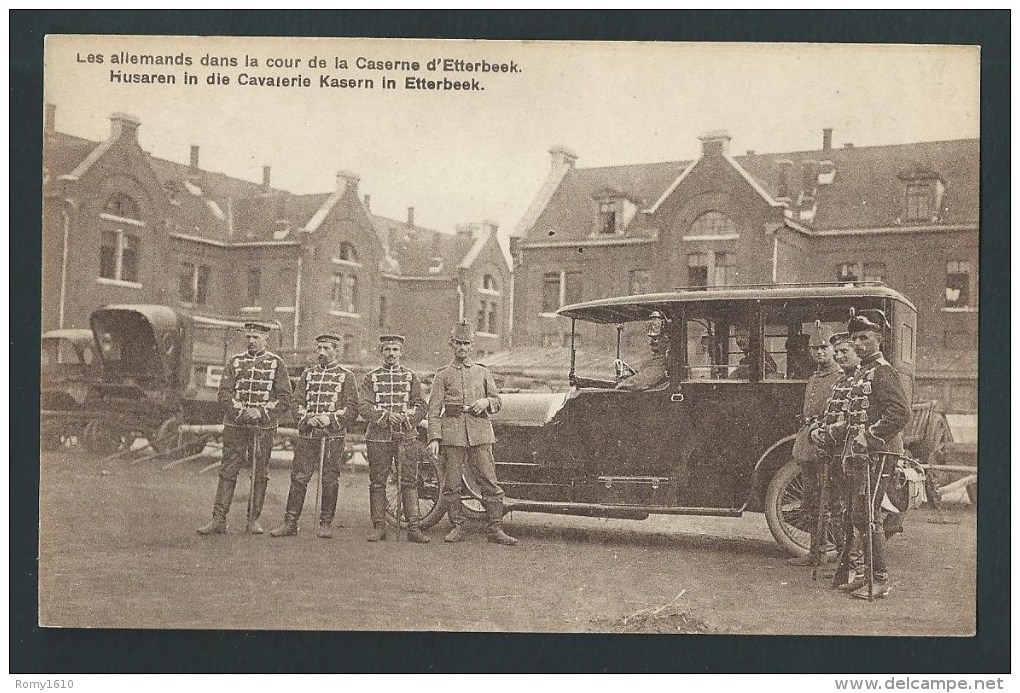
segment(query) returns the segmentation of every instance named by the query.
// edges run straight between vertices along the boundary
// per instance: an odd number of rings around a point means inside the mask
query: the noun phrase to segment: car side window
[[[686,337],[686,349],[683,380],[720,380],[737,381],[750,379],[752,362],[751,339],[753,320],[752,306],[714,305],[701,306],[690,305],[685,316]]]
[[[766,306],[764,312],[764,337],[765,367],[762,378],[769,381],[783,380],[806,381],[816,368],[809,347],[810,333],[817,319],[833,333],[844,332],[850,305],[813,302],[809,304],[793,304],[783,303]]]

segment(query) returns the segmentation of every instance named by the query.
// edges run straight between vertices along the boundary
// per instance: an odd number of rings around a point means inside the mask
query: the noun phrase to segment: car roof
[[[916,312],[915,306],[902,294],[879,282],[860,282],[849,285],[841,284],[789,284],[730,287],[684,288],[670,292],[612,297],[568,305],[558,309],[557,314],[569,318],[604,324],[626,322],[649,319],[653,312],[666,310],[670,307],[685,303],[705,303],[756,300],[887,298],[903,303]]]

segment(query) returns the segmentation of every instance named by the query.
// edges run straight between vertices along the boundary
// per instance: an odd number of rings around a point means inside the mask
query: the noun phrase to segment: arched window
[[[701,237],[708,236],[712,237],[727,236],[733,236],[737,235],[737,230],[735,224],[725,215],[718,211],[710,211],[702,214],[694,221],[686,235]]]
[[[122,193],[115,193],[106,202],[103,212],[115,216],[135,220],[141,220],[141,215],[137,203],[130,197]]]
[[[337,259],[349,262],[357,262],[357,253],[353,245],[349,242],[344,242],[340,243],[338,250]]]
[[[495,293],[499,293],[499,286],[495,277],[489,273],[483,276],[482,287],[483,290]]]

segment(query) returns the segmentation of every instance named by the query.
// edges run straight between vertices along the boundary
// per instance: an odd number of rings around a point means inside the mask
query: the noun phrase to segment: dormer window
[[[937,172],[916,165],[898,175],[903,185],[903,206],[902,220],[906,222],[930,222],[937,221],[941,209],[945,188],[945,184],[942,178]]]
[[[440,256],[431,256],[428,270],[430,274],[437,274],[441,273],[444,267],[444,259]]]
[[[928,182],[908,184],[906,190],[906,209],[905,218],[909,221],[929,221],[933,216],[933,202],[932,187]]]
[[[348,242],[342,242],[339,247],[338,250],[337,258],[343,261],[350,262],[357,262],[357,254],[353,245]]]
[[[172,205],[180,205],[181,203],[182,187],[174,180],[168,180],[164,186],[167,196]]]
[[[614,234],[618,232],[618,223],[620,218],[619,211],[619,200],[613,199],[599,201],[599,231],[603,234]]]

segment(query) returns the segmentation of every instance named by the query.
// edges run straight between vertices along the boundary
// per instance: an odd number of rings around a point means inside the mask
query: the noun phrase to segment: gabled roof
[[[788,185],[792,218],[811,230],[827,231],[900,227],[908,223],[903,217],[903,177],[922,171],[936,175],[946,186],[936,225],[977,224],[979,216],[979,140],[972,139],[738,156],[726,157],[764,198],[774,203],[780,193],[780,161],[792,161]],[[593,232],[598,221],[598,207],[595,198],[604,189],[616,190],[630,199],[643,201],[639,209],[653,209],[697,160],[592,168],[569,168],[529,229],[519,229],[530,242],[584,238]],[[831,162],[835,172],[830,183],[817,184],[812,198],[803,194],[803,164],[813,161],[818,174],[824,172],[820,162]],[[625,232],[625,236],[652,236],[647,219],[639,212]],[[799,201],[812,212],[800,215]]]
[[[411,226],[403,222],[378,215],[371,214],[372,224],[384,247],[388,248],[389,256],[398,263],[400,275],[406,277],[456,277],[458,267],[471,252],[477,240],[474,236],[466,234],[450,235],[415,225]],[[434,258],[442,258],[442,264],[439,272],[430,272]]]

